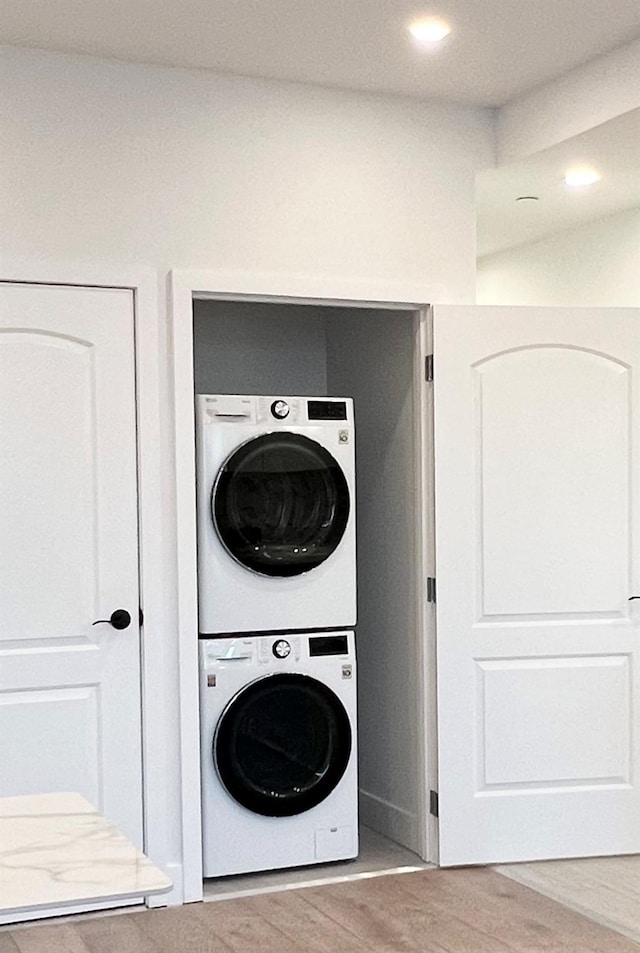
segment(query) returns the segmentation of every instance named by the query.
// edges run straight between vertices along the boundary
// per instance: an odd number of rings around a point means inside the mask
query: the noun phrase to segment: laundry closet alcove
[[[358,725],[360,822],[425,859],[433,860],[435,847],[429,812],[429,789],[435,787],[434,745],[432,741],[434,620],[426,589],[433,551],[431,502],[430,441],[431,388],[425,379],[425,357],[428,351],[430,313],[426,305],[345,301],[278,294],[220,291],[217,280],[173,273],[173,326],[178,504],[178,554],[183,753],[183,809],[185,848],[185,891],[191,900],[202,896],[198,682],[198,630],[194,442],[194,394],[222,394],[353,398],[356,436],[356,505],[358,617],[355,635],[358,670]]]

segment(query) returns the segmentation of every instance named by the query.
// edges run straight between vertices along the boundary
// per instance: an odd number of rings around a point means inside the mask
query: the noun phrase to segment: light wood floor
[[[640,855],[549,861],[504,865],[494,868],[499,872],[552,898],[639,942],[640,938]]]
[[[640,953],[638,944],[491,870],[477,869],[423,871],[230,900],[84,920],[58,925],[43,925],[0,933],[0,953],[239,953],[477,953]]]

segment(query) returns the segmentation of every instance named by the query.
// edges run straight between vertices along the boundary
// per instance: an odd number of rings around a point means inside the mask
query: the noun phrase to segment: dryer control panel
[[[307,410],[308,420],[339,421],[347,421],[347,401],[335,399],[333,400],[307,400]]]
[[[282,425],[286,426],[310,423],[343,425],[353,423],[353,403],[350,398],[318,397],[307,397],[280,395],[264,396],[242,395],[199,395],[198,400],[202,402],[204,409],[204,418],[207,423],[226,424],[242,423]]]

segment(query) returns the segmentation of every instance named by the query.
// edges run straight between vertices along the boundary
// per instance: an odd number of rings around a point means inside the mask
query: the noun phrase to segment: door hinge
[[[139,626],[142,627],[144,623],[144,618],[143,611],[141,607],[139,607]]]
[[[427,577],[427,602],[435,604],[436,600],[436,581],[434,577]]]
[[[439,802],[438,791],[430,790],[429,810],[431,815],[438,819],[439,816]]]
[[[428,382],[433,382],[434,378],[434,358],[433,354],[425,356],[425,380]]]

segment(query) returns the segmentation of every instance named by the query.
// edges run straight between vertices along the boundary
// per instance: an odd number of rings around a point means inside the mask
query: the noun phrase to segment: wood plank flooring
[[[635,940],[640,943],[640,855],[533,862],[498,866],[497,871]]]
[[[639,944],[490,869],[474,868],[454,870],[429,870],[337,884],[172,908],[38,925],[0,932],[0,953],[242,953],[453,953],[640,953]]]

